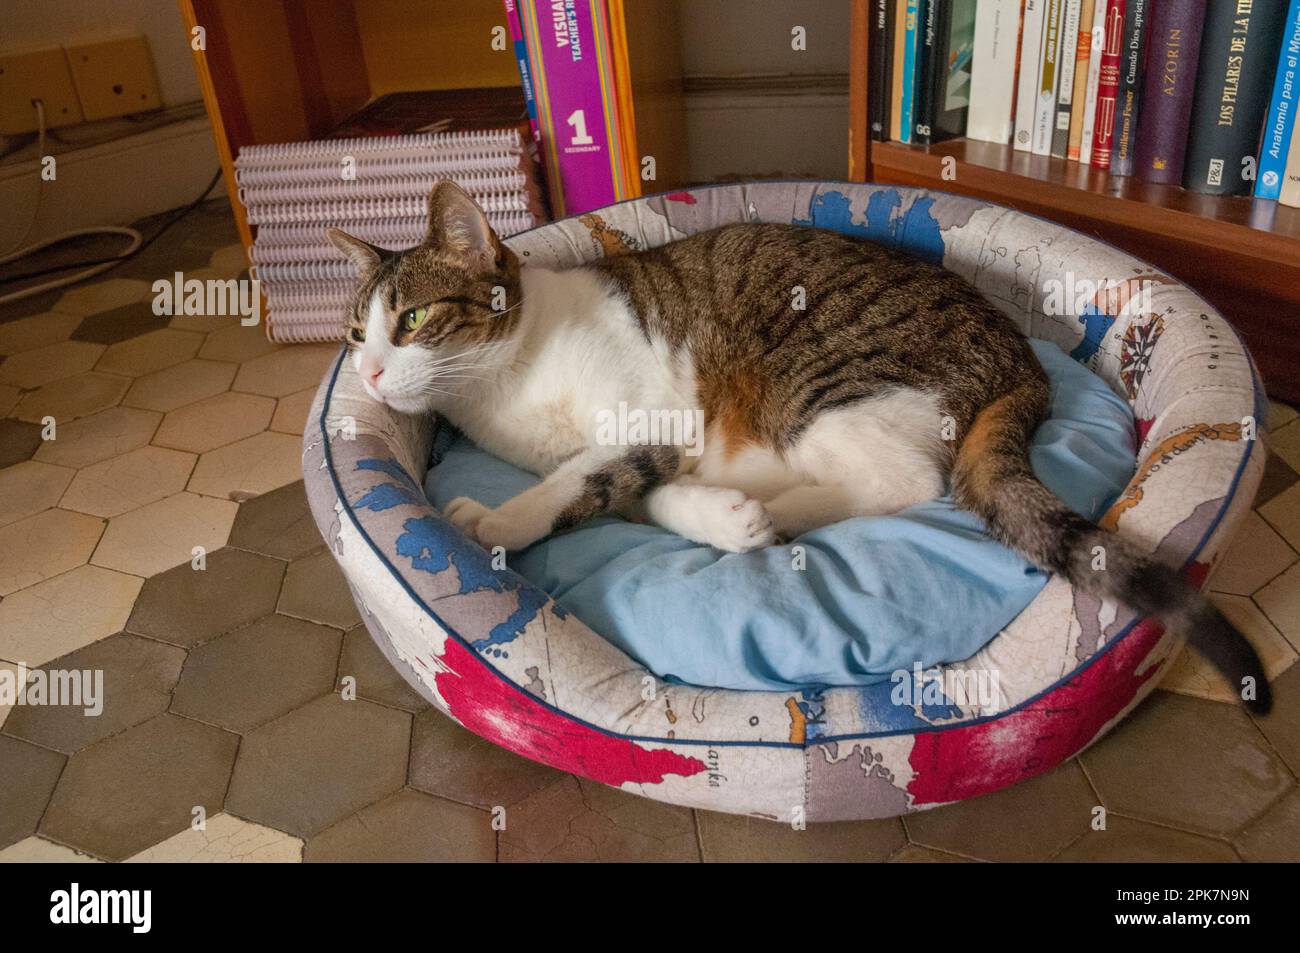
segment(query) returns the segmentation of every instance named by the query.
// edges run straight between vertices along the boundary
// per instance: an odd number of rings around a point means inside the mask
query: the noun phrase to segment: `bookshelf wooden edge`
[[[870,0],[852,0],[850,15],[850,67],[848,145],[848,180],[858,182],[866,182],[872,178],[872,157],[870,142],[868,94],[869,59]]]
[[[1232,222],[1126,197],[1101,193],[956,159],[953,179],[943,178],[943,154],[893,142],[871,142],[872,168],[877,172],[890,171],[931,182],[936,190],[970,192],[1011,205],[1027,204],[1168,237],[1208,248],[1221,248],[1226,238],[1234,243],[1234,252],[1253,258],[1292,266],[1300,254],[1300,243],[1291,238]],[[1136,221],[1140,215],[1148,221]]]

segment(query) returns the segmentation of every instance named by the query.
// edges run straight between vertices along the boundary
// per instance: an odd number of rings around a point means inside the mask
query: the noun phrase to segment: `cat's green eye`
[[[363,343],[365,340],[365,332],[363,328],[355,326],[350,329],[350,336],[353,341],[357,343]]]
[[[423,306],[406,310],[401,316],[402,326],[405,331],[415,331],[424,323],[428,316],[428,306]]]

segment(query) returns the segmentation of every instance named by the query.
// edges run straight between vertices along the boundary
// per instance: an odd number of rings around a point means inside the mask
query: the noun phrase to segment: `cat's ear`
[[[443,181],[436,184],[429,198],[429,223],[424,243],[440,250],[452,252],[464,258],[475,271],[489,271],[498,266],[503,249],[500,240],[491,227],[485,214],[471,197],[452,181]]]
[[[337,228],[330,227],[326,230],[326,234],[331,243],[345,255],[354,265],[363,281],[369,278],[381,262],[382,250]]]

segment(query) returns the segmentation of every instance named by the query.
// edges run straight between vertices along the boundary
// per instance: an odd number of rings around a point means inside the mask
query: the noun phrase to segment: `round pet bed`
[[[398,415],[367,397],[342,353],[320,387],[304,436],[304,474],[314,516],[342,569],[370,632],[393,665],[436,708],[491,742],[559,769],[667,802],[789,821],[876,818],[907,813],[990,792],[1048,770],[1097,739],[1152,691],[1184,640],[1114,604],[1097,601],[1054,577],[1032,603],[971,659],[937,668],[923,681],[796,691],[735,691],[666,682],[634,661],[521,577],[493,566],[491,556],[442,519],[421,488],[430,460],[432,421]],[[892,244],[967,277],[1033,337],[1051,341],[1103,378],[1133,409],[1140,444],[1135,476],[1101,522],[1176,565],[1200,586],[1251,504],[1263,470],[1264,397],[1245,349],[1228,323],[1186,286],[1131,256],[1067,228],[981,200],[908,188],[840,183],[775,182],[711,187],[635,200],[532,230],[507,241],[525,263],[561,266],[662,243],[721,224],[746,220],[809,223]],[[1106,280],[1146,289],[1139,307],[1115,307],[1128,296],[1091,292]]]

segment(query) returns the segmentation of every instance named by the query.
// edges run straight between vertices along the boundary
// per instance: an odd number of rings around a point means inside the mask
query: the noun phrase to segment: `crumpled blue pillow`
[[[981,521],[944,497],[885,517],[854,518],[810,532],[789,544],[733,555],[688,541],[663,529],[607,516],[508,556],[510,567],[552,595],[566,610],[663,678],[705,686],[760,690],[872,684],[901,671],[969,658],[1027,606],[1043,587],[1048,576],[985,534]],[[1036,474],[1073,509],[1095,521],[1107,510],[1134,473],[1136,440],[1130,408],[1099,379],[1048,341],[1030,341],[1052,382],[1052,413],[1035,436],[1031,457]],[[496,506],[539,479],[484,452],[462,436],[454,436],[426,480],[426,493],[437,508],[462,495]]]

